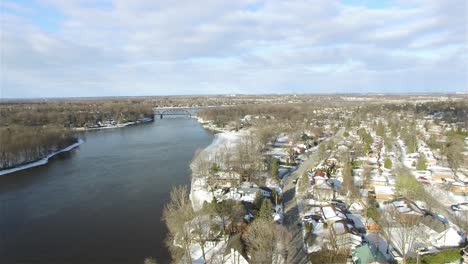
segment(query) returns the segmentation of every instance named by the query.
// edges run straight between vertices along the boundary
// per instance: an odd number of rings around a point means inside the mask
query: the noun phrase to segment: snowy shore
[[[105,125],[97,127],[81,127],[73,128],[73,130],[78,131],[86,131],[95,130],[110,129],[121,128],[125,127],[130,126],[141,124],[149,123],[154,121],[154,118],[145,118],[138,120],[124,123],[120,123],[113,125]]]
[[[77,147],[83,143],[84,142],[81,138],[77,140],[79,141],[67,147],[52,153],[43,158],[33,162],[22,165],[12,168],[8,169],[0,170],[0,175],[2,175],[12,173],[18,171],[27,169],[47,164],[49,159],[58,154],[65,152],[67,152]]]
[[[205,123],[198,117],[198,120],[205,128],[213,131],[218,132],[215,136],[211,144],[206,147],[203,151],[207,154],[210,160],[214,160],[216,153],[230,151],[239,143],[243,136],[250,132],[245,130],[237,131],[232,131],[220,129],[219,128],[213,129],[213,127],[207,127]],[[208,189],[206,183],[206,177],[195,177],[192,175],[190,190],[190,198],[192,202],[192,206],[194,210],[198,210],[202,208],[204,201],[211,202],[213,197],[211,190]]]

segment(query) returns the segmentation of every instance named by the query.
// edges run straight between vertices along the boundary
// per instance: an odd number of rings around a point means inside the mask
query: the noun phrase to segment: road
[[[304,172],[316,166],[319,161],[317,152],[314,152],[310,157],[299,166],[297,170],[293,172],[290,176],[285,179],[283,189],[284,218],[283,225],[285,225],[292,236],[292,241],[288,250],[287,263],[309,263],[306,252],[304,249],[304,243],[302,233],[302,228],[297,225],[300,221],[298,205],[296,199],[296,184],[293,183],[294,179],[297,179],[302,176]],[[335,139],[343,135],[344,129],[342,128],[331,138]]]

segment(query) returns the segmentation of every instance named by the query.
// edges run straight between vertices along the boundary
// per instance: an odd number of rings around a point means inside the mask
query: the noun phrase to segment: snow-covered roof
[[[374,186],[375,192],[377,194],[388,194],[393,195],[394,193],[394,187],[388,186]]]
[[[464,242],[464,237],[459,234],[453,227],[451,227],[436,236],[432,237],[431,238],[431,242],[435,247],[442,248],[453,247],[457,247],[462,243]]]

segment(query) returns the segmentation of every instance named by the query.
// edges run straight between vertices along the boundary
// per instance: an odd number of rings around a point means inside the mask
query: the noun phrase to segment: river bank
[[[76,139],[78,141],[66,147],[59,150],[53,152],[44,157],[38,159],[34,161],[20,164],[16,165],[12,167],[0,170],[0,175],[3,175],[23,170],[29,169],[35,167],[44,165],[48,163],[49,159],[61,153],[70,151],[85,142],[81,139]],[[119,124],[102,126],[103,127],[89,128],[84,127],[76,128],[71,129],[74,131],[88,131],[108,129],[122,128],[124,127],[142,124],[153,122],[155,118],[144,118],[138,120]]]
[[[24,170],[35,167],[47,164],[50,158],[51,158],[61,153],[67,152],[77,147],[83,143],[84,143],[84,140],[80,139],[76,142],[76,143],[54,152],[38,160],[24,164],[22,164],[15,166],[15,167],[2,170],[0,170],[0,175],[3,175],[11,173],[22,170]]]
[[[213,161],[216,159],[216,154],[232,150],[239,143],[243,136],[247,135],[250,131],[244,130],[235,131],[231,128],[220,128],[214,125],[209,122],[197,117],[197,121],[201,124],[203,128],[215,133],[213,140],[207,147],[202,150],[203,154],[206,155],[208,160]],[[211,202],[213,198],[212,192],[207,187],[206,181],[207,177],[200,176],[196,177],[193,174],[193,160],[190,166],[192,169],[191,175],[190,194],[190,199],[192,202],[192,206],[194,210],[198,210],[202,208],[204,202]]]
[[[137,125],[142,124],[154,122],[154,118],[144,118],[134,121],[132,121],[124,123],[118,123],[114,124],[110,123],[104,124],[99,124],[94,127],[82,127],[72,128],[73,131],[90,131],[95,130],[110,129],[121,128],[129,126]]]

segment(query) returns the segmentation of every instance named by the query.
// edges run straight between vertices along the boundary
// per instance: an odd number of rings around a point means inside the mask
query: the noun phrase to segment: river
[[[189,162],[197,148],[204,148],[212,142],[213,135],[201,127],[195,119],[183,118],[158,119],[152,123],[118,129],[95,131],[85,133],[85,142],[73,151],[56,156],[43,166],[0,176],[0,263],[140,263],[148,256],[155,257],[158,263],[169,263],[170,256],[163,242],[167,231],[161,220],[163,206],[168,200],[169,192],[174,185],[190,184]]]

